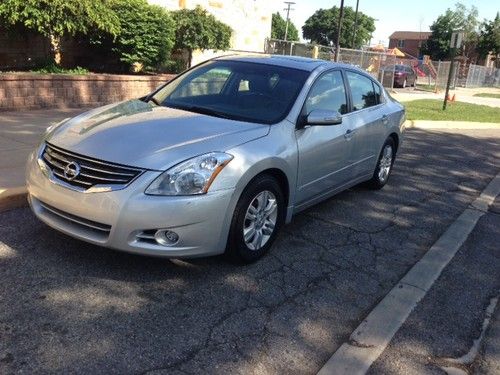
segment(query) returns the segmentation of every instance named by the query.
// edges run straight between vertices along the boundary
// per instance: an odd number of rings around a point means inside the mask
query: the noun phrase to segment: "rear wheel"
[[[380,153],[376,168],[372,177],[368,182],[368,186],[373,189],[381,189],[387,182],[389,178],[395,158],[395,142],[390,136],[385,142]]]
[[[280,228],[284,221],[285,206],[283,193],[279,184],[273,176],[263,175],[253,180],[247,187],[242,194],[238,202],[233,215],[226,251],[231,260],[241,263],[250,263],[260,258],[269,250],[273,243]]]

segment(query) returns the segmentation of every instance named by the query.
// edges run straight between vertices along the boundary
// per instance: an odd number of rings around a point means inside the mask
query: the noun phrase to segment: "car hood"
[[[266,135],[269,131],[269,125],[257,124],[218,118],[186,111],[154,105],[137,100],[132,100],[95,109],[63,122],[47,134],[46,141],[54,145],[72,152],[101,160],[148,169],[163,170],[191,157],[214,151],[224,151],[241,144]]]

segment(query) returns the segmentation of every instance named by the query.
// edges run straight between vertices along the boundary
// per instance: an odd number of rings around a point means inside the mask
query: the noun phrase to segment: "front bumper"
[[[146,171],[124,189],[115,191],[94,193],[84,193],[72,190],[52,182],[40,169],[35,153],[28,159],[27,170],[27,186],[31,208],[37,217],[50,226],[73,237],[98,245],[137,254],[177,258],[184,257],[196,257],[220,254],[224,252],[235,202],[233,189],[221,190],[197,196],[150,196],[144,194],[145,189],[161,172]],[[179,237],[178,242],[170,246],[165,246],[150,240],[146,241],[139,235],[153,232],[158,229],[166,229],[174,231]]]

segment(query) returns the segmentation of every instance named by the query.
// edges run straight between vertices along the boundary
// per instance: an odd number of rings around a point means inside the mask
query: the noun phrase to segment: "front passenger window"
[[[341,72],[339,71],[332,71],[322,75],[320,78],[315,81],[309,93],[305,103],[304,113],[307,114],[314,110],[323,110],[336,111],[344,115],[347,111],[347,102],[345,88]]]

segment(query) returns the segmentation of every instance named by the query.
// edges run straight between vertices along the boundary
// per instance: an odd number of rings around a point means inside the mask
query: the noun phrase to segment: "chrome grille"
[[[115,189],[123,187],[128,184],[144,171],[140,169],[106,162],[79,155],[59,148],[47,143],[41,157],[50,169],[53,175],[59,180],[80,190],[88,190],[96,186],[107,186],[114,187]],[[70,176],[65,172],[65,168],[70,164],[74,164],[76,163],[79,169],[75,176]]]

